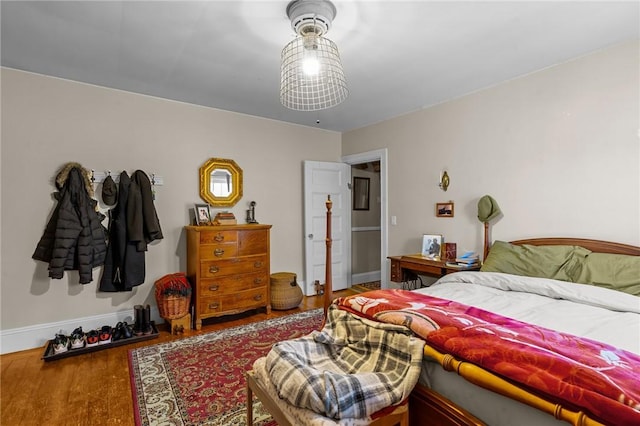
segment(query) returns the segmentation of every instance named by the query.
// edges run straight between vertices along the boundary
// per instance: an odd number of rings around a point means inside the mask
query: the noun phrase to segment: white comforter
[[[464,271],[445,276],[429,287],[415,291],[438,297],[457,301],[464,304],[474,306],[512,318],[556,330],[596,340],[640,355],[640,297],[593,286],[540,278],[525,277],[501,273]]]

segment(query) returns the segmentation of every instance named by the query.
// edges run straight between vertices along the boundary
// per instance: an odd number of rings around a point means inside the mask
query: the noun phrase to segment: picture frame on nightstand
[[[424,234],[422,240],[422,247],[421,252],[422,256],[430,258],[439,260],[441,257],[442,248],[443,244],[443,239],[442,235],[432,234]]]

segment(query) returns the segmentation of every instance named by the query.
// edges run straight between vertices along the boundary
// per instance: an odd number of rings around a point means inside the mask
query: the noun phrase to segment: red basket
[[[180,272],[179,273],[169,274],[162,277],[155,282],[155,296],[159,311],[161,317],[165,319],[176,319],[184,317],[189,311],[191,296],[191,287],[184,273]]]

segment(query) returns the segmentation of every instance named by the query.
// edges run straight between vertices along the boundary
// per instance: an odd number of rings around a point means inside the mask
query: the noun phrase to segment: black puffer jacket
[[[59,191],[55,196],[58,202],[32,257],[37,260],[49,263],[49,277],[56,279],[62,279],[65,270],[79,270],[79,282],[84,285],[92,281],[92,269],[104,263],[106,252],[106,234],[101,222],[103,215],[96,211],[96,200],[92,199],[93,189],[87,171],[79,163],[67,163],[56,176],[56,185]]]

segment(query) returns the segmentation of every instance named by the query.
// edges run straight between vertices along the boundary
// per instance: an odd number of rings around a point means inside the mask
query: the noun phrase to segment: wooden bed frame
[[[450,354],[444,354],[425,344],[424,355],[438,362],[446,371],[455,372],[469,382],[540,410],[575,426],[590,426],[603,425],[582,412],[572,410],[533,394],[471,363],[458,360]],[[486,424],[458,405],[418,383],[409,397],[409,425],[414,426],[481,426]],[[511,241],[514,245],[573,245],[583,247],[593,252],[640,256],[640,247],[598,240],[575,238],[536,238]],[[252,372],[247,372],[248,410],[248,425],[251,425],[252,418],[251,407],[251,396],[253,390],[280,425],[288,425],[286,418],[271,398],[256,382]],[[328,308],[333,301],[332,288],[331,251],[331,210],[332,204],[329,197],[327,203],[326,270],[326,280],[324,288],[324,313],[325,321]],[[390,425],[398,424],[405,426],[406,414],[403,419],[392,417],[383,422],[371,424]],[[489,244],[486,240],[483,247],[487,248]]]

